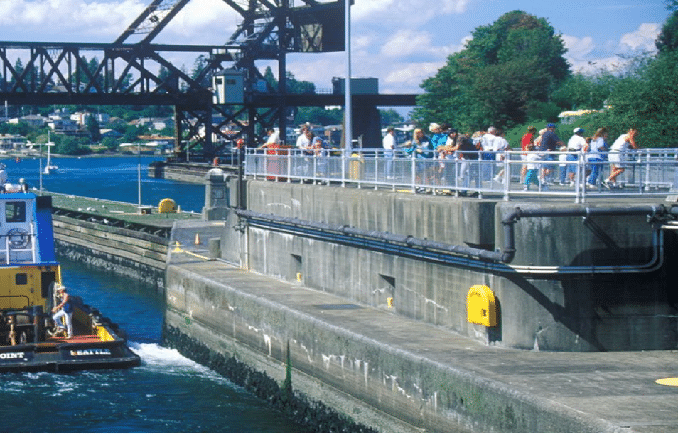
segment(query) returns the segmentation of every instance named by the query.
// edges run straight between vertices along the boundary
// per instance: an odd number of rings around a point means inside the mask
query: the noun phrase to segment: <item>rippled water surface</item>
[[[73,294],[82,297],[86,303],[96,307],[128,333],[130,345],[142,358],[142,367],[125,370],[106,370],[62,374],[44,373],[0,374],[0,419],[2,432],[299,432],[300,428],[261,400],[208,369],[182,356],[176,351],[159,346],[165,301],[152,288],[136,280],[118,276],[62,259],[62,278]],[[53,160],[60,168],[59,173],[43,178],[43,186],[49,191],[137,203],[137,173],[139,158],[111,158],[61,158]],[[142,204],[156,204],[165,197],[172,197],[186,210],[201,211],[204,199],[204,186],[147,178],[145,168],[153,158],[142,157]],[[38,160],[4,160],[11,182],[23,177],[32,186],[39,186]]]

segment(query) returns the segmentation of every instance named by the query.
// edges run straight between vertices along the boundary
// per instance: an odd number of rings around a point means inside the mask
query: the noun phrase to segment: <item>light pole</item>
[[[140,146],[140,142],[138,142],[138,208],[140,214],[141,212],[141,157]]]
[[[351,154],[353,145],[352,140],[352,115],[351,92],[351,61],[350,14],[350,8],[351,0],[345,0],[345,39],[346,61],[345,97],[345,127],[344,131],[345,143],[345,154],[349,157]]]
[[[43,145],[44,144],[40,143],[40,148],[39,169],[39,191],[41,196],[43,192],[43,170],[42,166],[43,150]],[[48,140],[49,142],[49,137]]]

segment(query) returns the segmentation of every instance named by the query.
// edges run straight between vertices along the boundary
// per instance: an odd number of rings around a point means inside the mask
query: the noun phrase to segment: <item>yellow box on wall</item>
[[[467,297],[467,306],[468,322],[482,325],[492,327],[497,325],[497,315],[496,302],[494,294],[490,288],[484,285],[475,285],[470,288]]]

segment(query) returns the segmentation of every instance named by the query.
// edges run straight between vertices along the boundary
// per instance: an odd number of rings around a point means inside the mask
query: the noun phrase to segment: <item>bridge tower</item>
[[[202,145],[204,157],[210,158],[220,150],[220,146],[213,143],[212,136],[224,136],[222,128],[229,124],[238,126],[237,136],[243,136],[252,145],[258,127],[264,129],[278,124],[283,138],[285,134],[287,105],[286,54],[292,52],[331,52],[344,50],[344,0],[332,1],[303,0],[299,6],[293,5],[293,0],[223,0],[241,16],[242,20],[222,49],[214,49],[206,60],[205,67],[197,80],[214,91],[212,78],[225,70],[242,73],[244,89],[242,101],[220,101],[216,98],[203,102],[204,106],[193,104],[175,106],[177,157],[185,157],[191,145],[186,140],[190,138],[199,138],[192,146]],[[135,44],[148,45],[190,0],[154,0],[114,43],[120,45],[138,39]],[[256,60],[272,60],[278,63],[278,89],[273,89],[255,65]],[[213,122],[213,113],[219,116],[219,122]],[[261,97],[268,96],[265,103]]]
[[[240,136],[253,145],[256,133],[277,124],[284,138],[289,108],[305,106],[343,105],[343,96],[339,94],[292,94],[288,92],[286,80],[286,54],[291,53],[324,53],[344,50],[344,0],[222,0],[241,16],[241,21],[225,43],[212,45],[154,44],[154,39],[191,0],[154,0],[113,43],[0,42],[0,100],[12,105],[42,105],[65,104],[92,105],[165,105],[175,107],[176,156],[179,161],[187,161],[190,155],[209,161]],[[369,141],[379,143],[379,106],[415,106],[415,95],[381,95],[372,94],[354,95],[354,137],[370,129],[377,129]],[[242,100],[213,101],[213,78],[227,73],[237,73],[243,78]],[[196,53],[200,62],[190,75],[166,59],[168,53]],[[277,63],[279,81],[275,90],[264,78],[254,62],[262,60]]]

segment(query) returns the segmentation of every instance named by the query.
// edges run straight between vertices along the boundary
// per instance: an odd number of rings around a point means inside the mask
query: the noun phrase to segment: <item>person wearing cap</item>
[[[447,134],[443,132],[442,126],[436,123],[431,123],[429,127],[430,134],[430,141],[431,145],[434,150],[438,150],[440,147],[444,147],[446,143],[447,139]]]
[[[558,137],[555,132],[556,126],[554,123],[548,123],[546,129],[548,130],[542,135],[542,139],[538,150],[543,153],[547,152],[543,159],[548,161],[552,161],[556,160],[556,155],[552,153],[562,146],[563,146],[563,142]],[[544,164],[542,172],[542,179],[545,184],[551,184],[550,176],[554,165],[548,164]]]
[[[72,338],[73,336],[72,316],[73,310],[73,306],[65,287],[61,285],[57,284],[57,293],[61,300],[60,304],[59,304],[52,309],[54,322],[59,328],[63,328],[63,326],[60,327],[59,324],[65,322],[68,338]],[[63,321],[59,321],[62,319],[63,317]]]
[[[586,141],[584,137],[585,129],[578,127],[573,130],[573,136],[569,140],[567,146],[568,155],[567,156],[567,161],[577,161],[579,158],[579,154],[581,154],[587,145]],[[567,165],[567,176],[571,186],[574,186],[575,180],[576,164],[571,163]]]

